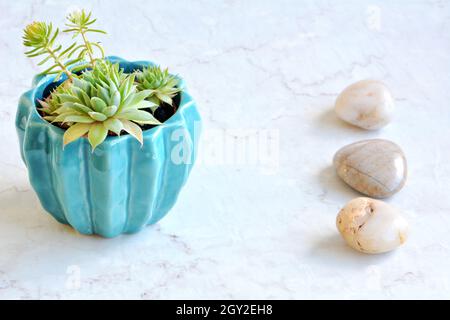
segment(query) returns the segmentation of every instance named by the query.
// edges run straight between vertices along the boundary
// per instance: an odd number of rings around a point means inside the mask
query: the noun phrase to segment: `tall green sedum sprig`
[[[96,21],[96,19],[91,19],[91,12],[87,13],[83,10],[79,11],[75,11],[69,14],[66,18],[67,22],[66,25],[67,29],[63,30],[63,32],[72,33],[74,39],[79,35],[82,39],[83,43],[73,48],[70,53],[71,55],[78,52],[78,58],[83,58],[88,57],[89,63],[84,67],[94,67],[97,60],[100,60],[100,58],[95,58],[94,51],[95,47],[101,54],[101,60],[105,56],[103,48],[99,42],[90,42],[87,37],[87,33],[99,33],[106,34],[106,32],[102,30],[90,28]]]
[[[68,67],[80,61],[74,60],[64,64],[63,59],[67,58],[70,51],[74,46],[74,44],[62,51],[62,45],[55,45],[55,40],[59,33],[59,29],[53,30],[53,27],[51,23],[48,24],[44,22],[33,22],[24,28],[23,41],[24,46],[33,48],[25,53],[29,58],[47,55],[43,60],[38,63],[38,65],[42,65],[52,59],[54,63],[40,74],[57,74],[55,81],[56,81],[65,73],[71,82],[74,78],[72,73],[68,68]]]

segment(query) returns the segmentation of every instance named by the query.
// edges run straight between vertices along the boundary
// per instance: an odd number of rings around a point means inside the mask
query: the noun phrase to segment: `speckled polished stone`
[[[393,250],[403,244],[407,240],[409,231],[408,223],[399,210],[383,201],[362,197],[351,200],[340,211],[337,217],[336,222],[338,230],[349,246],[361,252],[371,254],[383,253]]]
[[[404,186],[407,176],[407,163],[403,152],[397,144],[387,140],[377,139],[360,141],[346,146],[337,151],[334,157],[333,163],[338,175],[349,185],[356,190],[371,197],[380,198],[386,198],[396,193]]]

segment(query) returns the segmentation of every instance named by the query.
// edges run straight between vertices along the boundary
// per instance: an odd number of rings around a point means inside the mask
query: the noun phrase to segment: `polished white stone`
[[[379,129],[387,125],[393,117],[394,109],[394,100],[388,88],[382,82],[374,80],[362,80],[352,84],[343,90],[336,99],[335,108],[336,114],[343,120],[358,127],[369,130],[374,130]]]
[[[0,121],[0,298],[389,298],[447,298],[450,290],[450,196],[450,120],[449,116],[450,86],[450,4],[443,1],[315,1],[164,1],[128,1],[125,10],[124,1],[75,1],[78,5],[94,10],[100,25],[108,31],[109,37],[100,36],[107,52],[131,59],[153,59],[184,77],[199,106],[204,122],[200,159],[174,208],[160,223],[137,234],[109,240],[78,235],[69,228],[59,224],[44,212],[29,184],[25,167],[21,162],[14,124],[16,105],[20,94],[29,88],[31,77],[41,69],[23,55],[20,31],[26,23],[38,19],[52,20],[60,26],[73,1],[0,1],[0,56],[2,63]],[[411,237],[403,247],[389,254],[372,256],[358,253],[345,245],[335,227],[335,213],[358,194],[340,181],[332,166],[331,159],[338,148],[352,142],[371,138],[384,138],[397,142],[408,156],[409,179],[404,189],[387,202],[402,209],[412,228]],[[333,107],[337,95],[348,84],[367,78],[379,79],[387,84],[395,95],[396,121],[379,131],[366,131],[348,125],[336,117]],[[244,142],[269,136],[278,142],[279,157],[263,157],[259,164],[234,161],[220,156],[224,143]]]

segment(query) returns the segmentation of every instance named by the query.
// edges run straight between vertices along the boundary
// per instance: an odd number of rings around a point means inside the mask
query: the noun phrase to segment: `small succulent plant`
[[[182,89],[179,86],[179,80],[176,76],[170,75],[167,68],[163,70],[158,66],[150,66],[145,68],[141,71],[136,73],[136,80],[138,84],[138,90],[149,90],[150,94],[148,99],[154,103],[159,105],[163,102],[173,106],[173,102],[172,98]]]
[[[74,39],[78,38],[82,40],[81,44],[74,42],[66,48],[56,44],[56,40],[59,34],[59,28],[54,29],[51,23],[39,22],[33,22],[25,28],[23,37],[24,45],[32,49],[26,52],[27,57],[46,56],[38,65],[42,65],[49,61],[54,63],[41,74],[57,74],[53,81],[58,81],[64,73],[68,78],[62,81],[61,85],[54,84],[55,88],[43,101],[39,100],[39,109],[44,119],[61,127],[66,130],[63,137],[63,144],[66,145],[86,135],[93,151],[110,134],[120,135],[124,131],[143,143],[142,125],[159,125],[160,123],[153,115],[160,105],[164,103],[173,106],[173,98],[180,90],[178,77],[169,74],[167,69],[163,70],[158,66],[147,67],[136,73],[126,74],[119,66],[104,59],[104,51],[99,42],[92,42],[88,40],[87,33],[106,33],[101,30],[91,28],[96,21],[90,14],[83,10],[70,13],[67,17],[66,28],[63,32],[71,33]],[[100,53],[102,57],[96,57],[95,53]]]
[[[64,82],[64,83],[56,87],[49,96],[44,99],[46,100],[38,100],[39,104],[40,104],[41,108],[38,108],[44,116],[44,120],[45,119],[49,121],[53,121],[56,117],[57,116],[53,113],[60,107],[61,103],[59,96],[60,94],[64,94],[68,91],[67,89],[69,82]]]
[[[119,135],[123,129],[143,144],[142,130],[138,124],[149,124],[156,125],[161,123],[149,112],[140,109],[155,107],[153,103],[145,100],[150,93],[146,90],[137,92],[134,82],[134,75],[125,75],[118,65],[105,61],[98,61],[95,69],[84,72],[82,78],[75,78],[72,85],[68,89],[57,90],[52,93],[52,100],[56,99],[58,107],[50,115],[43,117],[53,122],[58,122],[69,126],[64,135],[63,141],[65,145],[87,134],[88,140],[93,149],[105,140],[109,131]],[[50,110],[54,107],[47,103]]]

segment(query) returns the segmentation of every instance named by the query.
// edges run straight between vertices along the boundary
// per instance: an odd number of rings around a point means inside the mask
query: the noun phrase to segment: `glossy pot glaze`
[[[38,77],[33,80],[33,88],[22,95],[19,102],[16,119],[16,126],[19,138],[22,158],[28,170],[30,183],[36,192],[43,207],[59,222],[70,225],[82,234],[96,234],[106,237],[113,237],[123,233],[135,233],[148,224],[154,224],[167,214],[176,201],[179,193],[189,175],[196,157],[197,141],[200,129],[200,117],[195,103],[187,91],[182,80],[181,102],[175,114],[161,125],[144,131],[144,143],[142,147],[138,141],[129,135],[123,135],[119,137],[109,137],[93,151],[86,138],[79,139],[63,148],[63,138],[64,130],[44,120],[36,110],[37,99],[41,99],[44,91],[53,81],[53,76]],[[129,62],[117,57],[107,57],[114,62],[119,62],[126,73],[153,63],[146,61]]]

